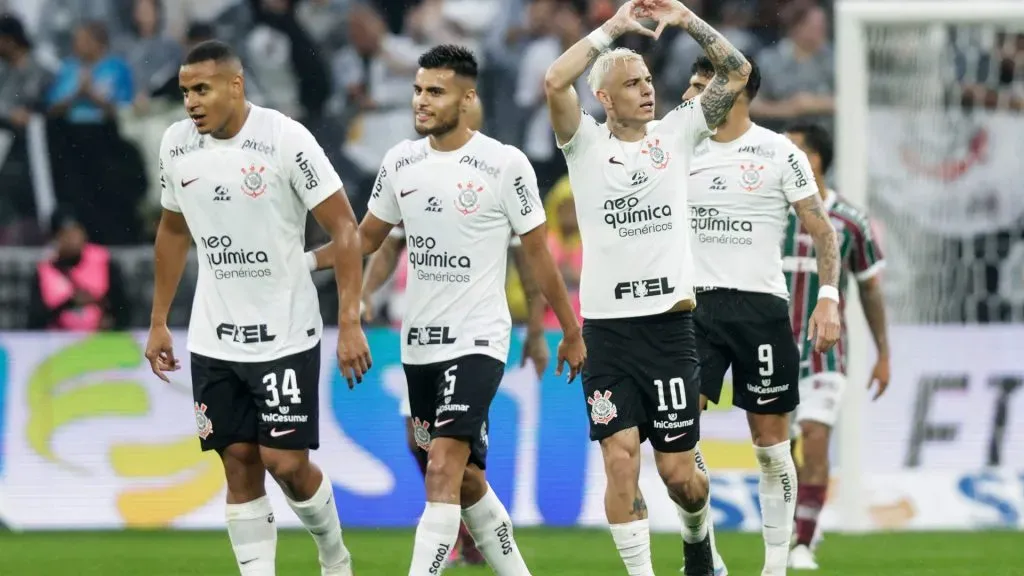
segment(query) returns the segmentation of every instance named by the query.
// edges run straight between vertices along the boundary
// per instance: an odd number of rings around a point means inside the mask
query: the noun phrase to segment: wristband
[[[304,255],[306,263],[308,268],[310,272],[316,271],[318,267],[316,257],[313,252],[306,252]]]
[[[838,303],[840,299],[839,291],[836,287],[828,285],[824,285],[819,288],[818,297],[819,300],[824,299],[829,299],[834,301]]]
[[[587,37],[590,41],[598,50],[602,52],[608,49],[615,40],[609,34],[600,27],[598,27],[590,33]]]

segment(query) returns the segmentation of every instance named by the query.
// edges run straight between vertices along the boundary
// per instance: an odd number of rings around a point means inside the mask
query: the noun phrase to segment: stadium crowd
[[[571,287],[579,278],[580,246],[564,159],[555,148],[544,100],[543,74],[559,54],[612,14],[618,2],[607,0],[0,0],[0,178],[0,246],[63,246],[64,256],[43,255],[57,267],[78,259],[83,246],[141,246],[150,243],[159,209],[158,149],[163,128],[183,116],[176,76],[180,59],[190,46],[213,37],[230,42],[244,58],[249,96],[255,103],[281,110],[308,126],[343,177],[352,205],[361,219],[384,152],[401,138],[415,138],[409,104],[417,56],[430,45],[449,41],[471,46],[482,63],[480,87],[485,133],[522,149],[536,169],[548,217],[553,250]],[[834,85],[829,3],[810,0],[694,0],[686,3],[760,64],[764,82],[751,114],[765,127],[778,128],[800,118],[831,124]],[[622,41],[644,55],[658,84],[659,111],[671,110],[687,86],[691,66],[701,49],[688,35],[672,29],[657,43],[636,35]],[[145,326],[151,269],[144,252],[115,248],[111,285],[117,287],[117,311],[109,310],[103,326]],[[4,299],[13,311],[34,309],[31,314],[9,313],[0,324],[10,328],[39,327],[60,311],[40,309],[39,281],[30,274],[5,272],[20,279],[19,287]],[[391,285],[378,294],[379,321],[398,318],[404,269],[400,266]],[[516,319],[525,317],[528,307],[514,270],[509,271],[509,301]],[[335,318],[332,279],[323,275],[324,318]],[[579,87],[585,109],[600,120],[603,111],[585,86]],[[171,321],[185,323],[190,290],[184,296]],[[312,222],[307,236],[311,245],[325,240]]]

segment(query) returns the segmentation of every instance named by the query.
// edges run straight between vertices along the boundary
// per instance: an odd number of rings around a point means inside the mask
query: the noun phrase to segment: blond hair
[[[635,59],[643,62],[642,56],[629,48],[620,47],[612,50],[606,51],[600,54],[593,64],[587,78],[587,82],[593,92],[597,92],[602,86],[606,75],[618,64],[627,62]]]

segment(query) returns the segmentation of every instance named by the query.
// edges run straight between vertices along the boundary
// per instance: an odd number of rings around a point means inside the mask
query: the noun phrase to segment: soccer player
[[[715,135],[698,146],[690,171],[690,215],[699,307],[695,315],[702,366],[702,410],[709,400],[718,403],[726,371],[732,367],[734,405],[746,411],[756,457],[761,469],[759,488],[765,556],[763,575],[785,574],[793,522],[797,476],[790,450],[789,415],[799,404],[798,378],[800,353],[792,336],[780,246],[790,206],[806,232],[805,241],[814,243],[822,285],[814,298],[818,301],[808,319],[807,331],[818,351],[828,350],[839,338],[840,322],[838,302],[839,254],[835,231],[822,203],[806,155],[784,136],[753,124],[748,111],[761,83],[758,68],[753,62],[749,82]],[[704,56],[695,62],[684,100],[695,99],[713,88],[718,68]],[[798,292],[795,297],[810,300],[812,296]]]
[[[687,228],[687,179],[694,147],[714,133],[748,80],[750,65],[740,52],[679,2],[666,0],[634,0],[623,5],[612,18],[560,56],[548,69],[545,85],[555,136],[567,160],[584,250],[580,292],[585,341],[590,355],[583,371],[584,391],[591,422],[590,437],[601,444],[607,482],[604,507],[614,541],[629,575],[653,575],[646,504],[638,486],[641,442],[649,439],[654,450],[657,468],[682,518],[686,575],[712,576],[714,568],[707,526],[709,478],[698,469],[694,449],[699,438],[698,396],[700,379],[692,313],[695,306],[689,232]],[[654,121],[655,94],[650,73],[639,55],[627,49],[608,50],[614,39],[629,30],[655,36],[668,24],[683,27],[704,49],[716,66],[715,78],[706,94],[678,106],[659,122]],[[592,65],[588,83],[605,109],[608,121],[601,125],[582,111],[573,84]],[[658,29],[652,33],[636,21],[637,16],[658,19]]]
[[[830,466],[828,453],[832,428],[836,423],[846,382],[845,330],[837,346],[825,352],[818,352],[805,345],[802,349],[799,380],[801,402],[794,415],[802,437],[803,462],[799,471],[796,513],[796,546],[790,551],[789,564],[792,569],[814,570],[818,568],[813,549],[818,518],[826,499]],[[874,399],[884,394],[889,382],[889,356],[884,299],[879,273],[886,265],[866,214],[825,186],[825,177],[833,158],[832,139],[823,127],[813,124],[798,124],[789,128],[786,134],[808,157],[819,195],[839,237],[839,260],[842,271],[838,287],[840,295],[840,312],[844,308],[846,288],[851,276],[857,285],[863,309],[877,349],[877,358],[869,385],[878,383]],[[809,232],[800,220],[791,214],[782,245],[787,284],[792,295],[790,308],[793,333],[798,342],[805,343],[812,315],[808,297],[824,282],[816,264],[816,247],[809,246],[805,240]]]
[[[304,260],[302,244],[307,210],[331,234],[341,307],[337,351],[339,366],[351,385],[370,367],[370,357],[358,314],[362,269],[357,226],[339,178],[317,142],[303,126],[277,112],[248,103],[241,63],[228,45],[210,40],[192,48],[178,74],[188,118],[169,126],[163,137],[160,155],[163,210],[155,242],[155,284],[147,356],[156,375],[169,382],[168,372],[179,369],[166,319],[193,239],[201,261],[188,337],[196,422],[201,448],[219,453],[227,480],[227,527],[241,575],[274,575],[277,537],[273,511],[265,492],[265,471],[279,483],[290,505],[317,544],[322,575],[352,575],[352,561],[343,541],[331,481],[309,459],[309,450],[318,448],[318,396],[322,323],[316,291]]]
[[[572,380],[587,354],[563,281],[547,249],[544,212],[539,199],[535,174],[523,153],[471,129],[464,113],[476,97],[477,62],[471,52],[459,46],[441,45],[421,55],[414,85],[415,128],[424,139],[400,142],[385,155],[360,232],[364,253],[375,252],[398,222],[404,224],[410,267],[408,306],[402,324],[402,353],[417,444],[429,452],[425,481],[427,502],[417,529],[409,575],[440,574],[457,537],[461,516],[491,568],[500,576],[530,574],[514,541],[509,514],[488,484],[484,473],[488,440],[488,410],[504,372],[512,326],[504,290],[509,236],[518,234],[535,279],[557,314],[565,334],[558,351],[558,373],[568,361]]]

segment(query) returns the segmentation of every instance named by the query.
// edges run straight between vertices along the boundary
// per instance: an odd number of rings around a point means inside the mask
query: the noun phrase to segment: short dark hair
[[[211,25],[207,23],[193,23],[189,25],[186,35],[186,38],[189,43],[206,41],[215,38],[216,34],[215,28]]]
[[[831,166],[834,158],[834,149],[831,135],[825,127],[819,124],[811,122],[799,122],[791,125],[786,128],[785,132],[794,134],[798,134],[802,136],[807,147],[817,154],[821,160],[821,166],[823,173],[827,173]]]
[[[0,16],[0,37],[6,37],[22,48],[31,48],[32,43],[21,21],[15,16],[8,14],[4,14]]]
[[[744,91],[749,101],[753,101],[759,91],[761,80],[761,76],[759,68],[755,60],[750,55],[744,55],[747,60],[751,65],[751,71],[746,84]],[[709,57],[705,55],[700,55],[691,67],[691,74],[695,74],[707,77],[712,77],[715,73],[715,68]]]
[[[448,69],[453,71],[456,75],[474,79],[478,78],[478,64],[473,52],[463,46],[448,44],[444,44],[433,47],[421,55],[418,62],[419,67],[426,69]]]
[[[195,64],[207,61],[213,61],[217,63],[227,62],[233,60],[237,61],[238,57],[234,50],[226,43],[216,40],[208,40],[199,43],[190,50],[186,56],[184,64]]]

